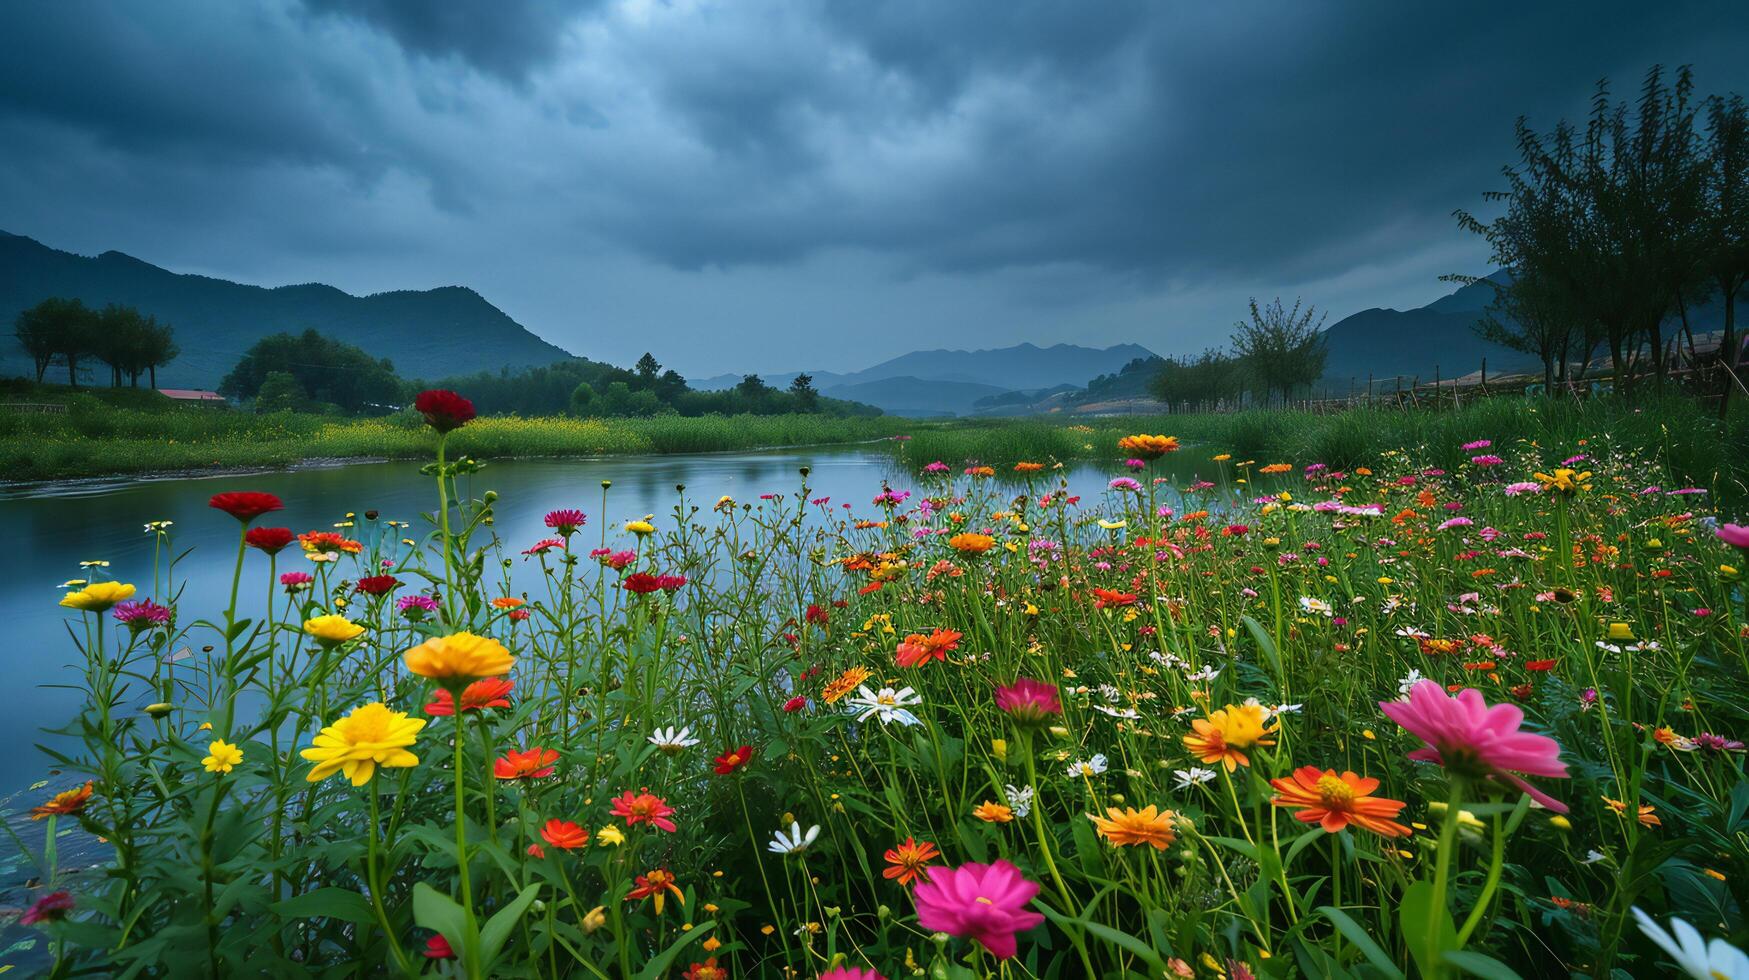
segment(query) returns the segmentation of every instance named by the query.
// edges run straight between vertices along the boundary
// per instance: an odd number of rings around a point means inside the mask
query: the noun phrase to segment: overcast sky
[[[627,364],[646,348],[684,373],[858,368],[914,348],[1137,342],[1168,355],[1222,343],[1249,295],[1300,297],[1337,317],[1372,306],[1418,307],[1447,291],[1438,274],[1486,271],[1486,250],[1454,226],[1452,209],[1477,206],[1512,155],[1512,120],[1522,112],[1540,126],[1583,113],[1596,79],[1607,75],[1628,93],[1651,63],[1694,64],[1701,92],[1749,91],[1749,22],[1738,3],[1268,3],[805,0],[267,0],[115,4],[56,1],[0,3],[0,228],[83,254],[118,249],[171,269],[269,285],[321,280],[356,293],[463,283],[547,339],[579,354]]]

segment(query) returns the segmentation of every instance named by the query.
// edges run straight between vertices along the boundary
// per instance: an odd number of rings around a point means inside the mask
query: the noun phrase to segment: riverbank
[[[1343,467],[1364,465],[1393,449],[1413,450],[1436,465],[1453,469],[1469,461],[1464,446],[1488,432],[1497,446],[1524,443],[1581,451],[1597,441],[1659,455],[1682,480],[1720,492],[1743,494],[1737,462],[1749,453],[1749,416],[1740,410],[1727,425],[1691,400],[1672,398],[1655,402],[1490,400],[1455,410],[1360,409],[1328,414],[1266,410],[1210,415],[924,420],[895,417],[836,418],[814,415],[620,418],[612,419],[493,417],[479,419],[451,440],[451,451],[486,459],[651,455],[878,442],[915,469],[937,460],[958,468],[975,461],[1006,471],[1022,460],[1045,462],[1116,458],[1116,439],[1135,430],[1172,434],[1221,452]],[[60,414],[0,413],[0,477],[18,482],[280,468],[317,461],[425,458],[430,436],[412,414],[367,419],[185,408],[152,410],[89,401]]]

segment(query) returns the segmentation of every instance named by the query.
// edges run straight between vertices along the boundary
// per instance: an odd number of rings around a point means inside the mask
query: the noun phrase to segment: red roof
[[[213,391],[189,389],[158,389],[159,393],[173,399],[182,400],[209,401],[224,401],[224,397]]]

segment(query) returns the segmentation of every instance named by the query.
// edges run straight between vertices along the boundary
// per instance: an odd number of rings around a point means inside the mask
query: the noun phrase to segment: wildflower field
[[[272,523],[281,501],[243,486],[213,496],[211,520],[236,523],[235,555],[181,555],[171,527],[149,528],[133,581],[98,574],[65,587],[86,709],[67,728],[77,748],[45,760],[79,781],[41,804],[40,889],[24,919],[46,931],[57,975],[225,976],[728,977],[1356,977],[1749,976],[1740,885],[1749,875],[1749,787],[1743,777],[1749,602],[1740,577],[1749,538],[1704,488],[1677,481],[1657,448],[1593,432],[1556,444],[1483,431],[1345,460],[1241,457],[1219,444],[1134,432],[1081,434],[1119,473],[1099,497],[1069,495],[1056,459],[931,458],[924,438],[905,446],[919,489],[873,485],[855,502],[814,497],[806,473],[754,500],[682,488],[673,512],[626,521],[604,483],[529,528],[497,523],[493,493],[463,497],[457,480],[483,465],[458,451],[473,413],[465,398],[434,391],[421,396],[431,509],[406,523],[367,511],[303,533]],[[177,587],[181,562],[236,562],[230,595],[189,595]],[[57,821],[102,840],[101,870],[57,868]],[[1171,485],[1158,460],[1200,453],[1224,480]],[[539,588],[512,591],[510,569],[539,569]],[[239,595],[266,595],[268,616],[243,618]]]

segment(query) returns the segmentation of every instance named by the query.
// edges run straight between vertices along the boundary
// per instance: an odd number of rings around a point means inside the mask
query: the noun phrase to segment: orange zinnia
[[[963,634],[957,631],[935,628],[928,636],[918,633],[910,635],[896,647],[895,658],[899,667],[913,667],[920,666],[932,660],[944,660],[947,652],[955,650]]]
[[[1015,818],[1012,809],[1006,805],[985,801],[971,811],[974,816],[984,821],[994,823],[1003,823],[1010,822]]]
[[[83,810],[92,794],[94,786],[93,782],[88,781],[84,786],[58,793],[47,802],[31,809],[30,813],[32,820],[39,820],[51,816],[75,814]]]
[[[914,880],[929,881],[927,863],[941,854],[932,842],[917,842],[910,837],[896,848],[886,850],[884,857],[890,866],[883,870],[883,876],[897,881],[902,885],[908,885]]]
[[[822,701],[832,705],[854,691],[871,676],[871,671],[859,665],[848,668],[837,678],[825,685],[822,692]]]
[[[545,824],[540,836],[549,844],[560,849],[569,850],[586,846],[589,839],[589,832],[574,822],[552,819]]]
[[[1379,784],[1379,780],[1344,771],[1339,776],[1335,771],[1306,766],[1296,770],[1291,777],[1270,780],[1279,795],[1271,799],[1272,805],[1301,808],[1294,818],[1305,823],[1319,823],[1326,832],[1335,833],[1352,824],[1386,837],[1402,837],[1410,834],[1410,828],[1393,820],[1405,806],[1405,802],[1370,796]]]
[[[535,747],[524,751],[510,750],[501,758],[494,761],[494,774],[497,779],[504,780],[547,777],[553,774],[555,762],[559,759],[560,752],[553,750]]]
[[[1177,437],[1143,434],[1123,436],[1118,442],[1118,449],[1144,459],[1156,459],[1168,453],[1177,451],[1179,447]]]
[[[1233,772],[1240,765],[1250,766],[1250,760],[1243,750],[1256,746],[1271,746],[1274,740],[1263,737],[1275,731],[1277,726],[1265,727],[1266,711],[1261,705],[1230,705],[1210,713],[1207,719],[1195,719],[1192,723],[1194,733],[1183,736],[1183,743],[1202,763],[1223,763],[1228,772]]]
[[[1088,818],[1095,824],[1098,834],[1115,846],[1132,846],[1146,844],[1158,850],[1165,850],[1177,839],[1172,824],[1175,814],[1171,811],[1162,811],[1151,805],[1139,810],[1132,807],[1121,810],[1114,807],[1107,808],[1105,817],[1088,814]]]
[[[996,544],[993,536],[971,532],[962,532],[949,538],[948,543],[950,547],[963,554],[981,554],[990,550]]]

